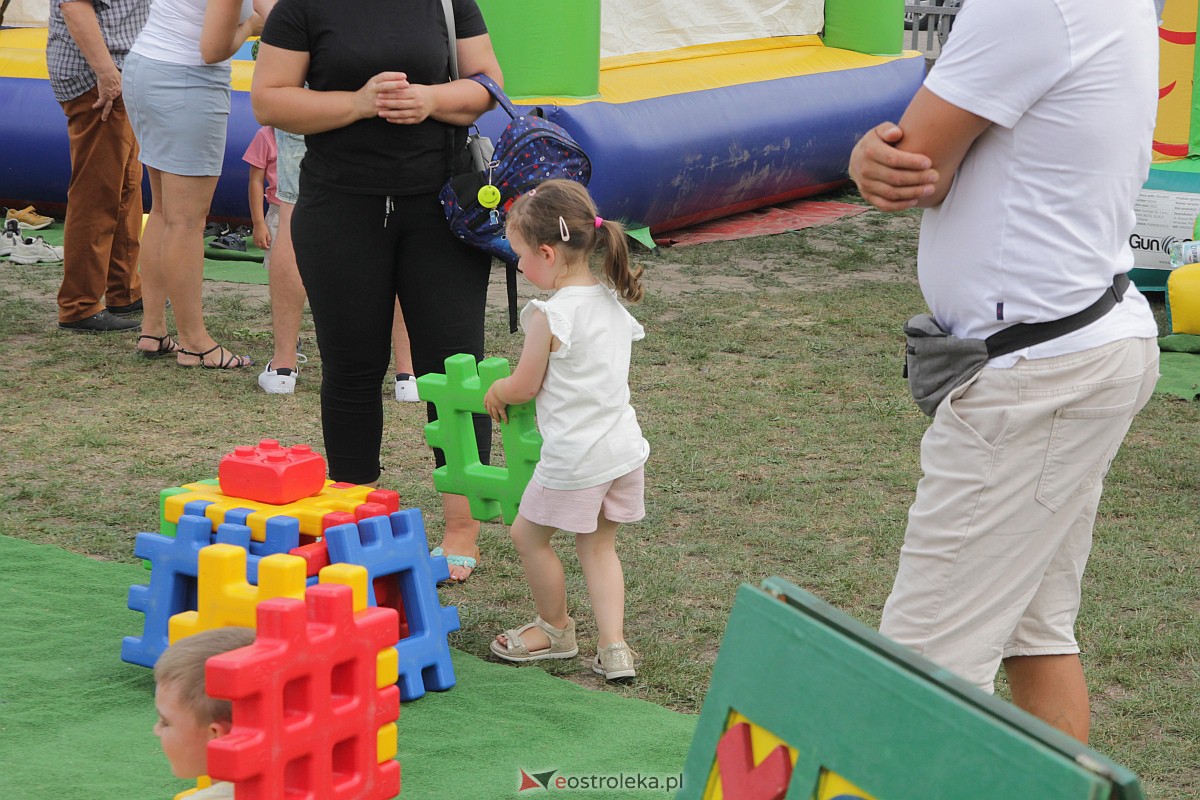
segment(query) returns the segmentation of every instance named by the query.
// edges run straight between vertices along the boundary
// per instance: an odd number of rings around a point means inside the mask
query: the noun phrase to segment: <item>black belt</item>
[[[1123,300],[1123,296],[1131,281],[1126,272],[1114,277],[1112,284],[1099,299],[1085,309],[1062,319],[1037,323],[1017,323],[986,338],[988,358],[993,358],[1052,340],[1082,328],[1106,315],[1115,305]]]

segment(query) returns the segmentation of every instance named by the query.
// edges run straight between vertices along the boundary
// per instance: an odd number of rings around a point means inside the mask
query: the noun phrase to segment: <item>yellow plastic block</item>
[[[296,517],[302,535],[317,537],[322,536],[322,521],[326,514],[336,511],[353,513],[375,489],[369,486],[355,485],[337,485],[332,481],[328,481],[325,488],[316,495],[285,505],[273,505],[226,495],[215,485],[204,483],[185,484],[182,488],[188,491],[166,497],[163,504],[163,515],[167,522],[177,523],[186,505],[194,500],[205,500],[211,503],[205,510],[206,517],[216,526],[224,522],[226,513],[233,509],[252,509],[245,523],[251,530],[251,536],[256,541],[266,541],[265,527],[267,520],[275,516]]]
[[[259,562],[258,586],[250,585],[246,578],[246,550],[233,545],[215,544],[204,548],[199,552],[197,610],[173,615],[168,622],[168,637],[170,644],[202,631],[231,626],[256,628],[256,606],[261,601],[277,597],[288,597],[303,600],[306,587],[306,566],[304,560],[296,556],[276,554],[265,557]]]
[[[337,584],[349,586],[352,590],[352,609],[355,614],[367,608],[368,594],[367,590],[368,570],[363,566],[345,563],[328,565],[320,570],[318,579],[320,584]]]
[[[399,655],[395,647],[388,647],[379,651],[377,658],[377,688],[381,689],[397,682],[398,678]]]
[[[387,723],[379,728],[377,736],[377,763],[382,764],[396,757],[398,750],[398,729],[396,723]]]
[[[1170,273],[1167,283],[1167,300],[1172,329],[1171,333],[1200,335],[1200,263],[1194,263],[1177,268]]]

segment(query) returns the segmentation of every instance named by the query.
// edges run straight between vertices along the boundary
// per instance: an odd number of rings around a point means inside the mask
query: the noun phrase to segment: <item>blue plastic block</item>
[[[444,557],[431,557],[422,518],[419,509],[405,509],[390,515],[368,518],[357,523],[335,526],[324,531],[331,563],[349,563],[365,567],[368,572],[368,604],[375,606],[377,581],[396,581],[410,634],[396,644],[399,660],[399,683],[402,700],[408,701],[422,696],[426,690],[444,691],[455,685],[447,635],[461,627],[458,611],[454,606],[441,607],[436,587],[439,581],[448,578],[449,570]]]
[[[458,354],[445,360],[445,375],[431,373],[417,379],[421,398],[435,405],[439,419],[425,425],[426,443],[443,451],[447,464],[434,470],[434,484],[437,491],[466,496],[474,519],[485,521],[501,516],[506,524],[511,524],[515,518],[521,497],[539,459],[542,440],[536,426],[533,401],[507,407],[507,421],[499,425],[506,467],[486,466],[480,461],[471,413],[485,413],[483,398],[493,382],[510,375],[507,359],[489,358],[478,364],[470,354]]]
[[[280,553],[287,553],[300,546],[300,524],[298,518],[279,515],[267,518],[264,526],[265,530],[265,541],[261,542],[252,539],[249,548],[252,555],[265,556]],[[230,521],[226,514],[226,522]]]
[[[127,662],[151,668],[168,645],[168,620],[175,614],[197,609],[198,556],[200,549],[214,543],[231,544],[247,550],[247,582],[257,586],[259,563],[263,557],[276,553],[287,553],[299,544],[299,522],[293,518],[277,517],[267,521],[267,541],[254,542],[249,526],[224,521],[213,533],[210,520],[202,514],[209,501],[195,501],[185,506],[189,513],[180,517],[174,537],[150,533],[138,533],[135,546],[135,556],[145,559],[151,564],[150,584],[130,586],[128,605],[129,609],[145,613],[142,637],[124,637],[120,658]],[[314,586],[319,580],[314,575],[307,583]],[[252,511],[240,517],[245,519]]]
[[[168,645],[168,619],[175,614],[196,609],[196,589],[199,550],[211,544],[212,532],[210,521],[202,516],[186,515],[179,518],[174,538],[153,533],[139,533],[136,538],[134,556],[149,560],[152,566],[149,585],[131,585],[128,597],[128,608],[145,614],[142,637],[124,637],[121,648],[122,661],[151,668]]]

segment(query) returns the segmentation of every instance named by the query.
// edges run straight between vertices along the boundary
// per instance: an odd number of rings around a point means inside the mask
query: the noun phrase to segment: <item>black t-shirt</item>
[[[280,0],[269,15],[261,40],[273,46],[311,54],[306,80],[310,88],[320,91],[358,91],[372,76],[385,71],[404,71],[412,83],[432,85],[449,82],[448,34],[441,0]],[[450,174],[446,159],[460,148],[461,131],[431,118],[416,125],[393,124],[376,117],[355,122],[343,128],[306,136],[307,152],[303,164],[305,176],[333,189],[354,194],[409,195],[438,190]],[[470,38],[488,32],[475,0],[453,0],[457,38]]]

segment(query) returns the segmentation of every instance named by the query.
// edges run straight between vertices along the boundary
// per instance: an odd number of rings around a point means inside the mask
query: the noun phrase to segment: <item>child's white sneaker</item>
[[[413,375],[406,373],[397,373],[395,381],[395,399],[399,402],[418,402],[420,399],[416,379]]]
[[[7,230],[0,232],[0,258],[7,258],[14,252],[17,246],[21,243],[22,239],[18,233]]]

